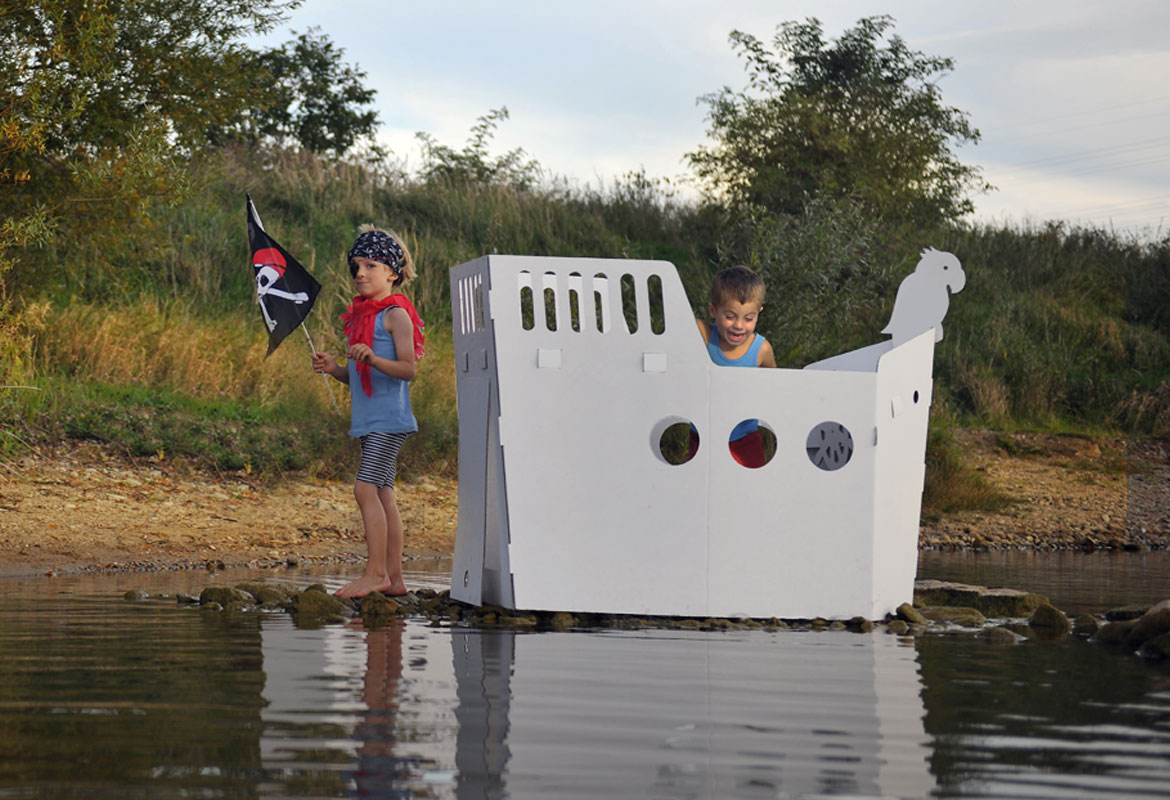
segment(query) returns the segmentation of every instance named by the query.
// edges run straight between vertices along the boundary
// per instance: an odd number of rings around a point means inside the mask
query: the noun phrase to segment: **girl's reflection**
[[[405,787],[411,776],[412,765],[409,760],[395,756],[396,724],[399,709],[398,692],[403,669],[403,620],[395,620],[384,627],[366,631],[367,661],[362,697],[366,710],[360,717],[352,736],[359,742],[357,770],[353,777],[357,788],[356,795],[360,797],[411,797],[411,791]]]

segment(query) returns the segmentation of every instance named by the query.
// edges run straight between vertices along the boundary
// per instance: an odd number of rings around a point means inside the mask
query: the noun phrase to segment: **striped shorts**
[[[357,477],[358,481],[369,483],[379,487],[387,486],[393,488],[395,481],[398,451],[410,433],[396,433],[372,432],[360,437],[361,451],[361,461]]]

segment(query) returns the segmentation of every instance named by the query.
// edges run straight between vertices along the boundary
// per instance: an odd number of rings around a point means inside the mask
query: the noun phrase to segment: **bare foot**
[[[394,577],[388,585],[384,588],[379,590],[384,594],[390,597],[399,597],[407,594],[408,590],[402,577],[400,575]]]
[[[407,588],[401,576],[392,577],[385,575],[364,575],[358,579],[344,586],[335,592],[336,596],[344,598],[360,598],[376,591],[388,596],[401,596],[407,594]]]

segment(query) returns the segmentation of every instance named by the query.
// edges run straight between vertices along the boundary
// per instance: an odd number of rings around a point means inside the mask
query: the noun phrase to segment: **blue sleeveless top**
[[[756,333],[752,342],[747,351],[740,357],[733,359],[726,357],[721,349],[719,337],[715,325],[711,324],[707,345],[709,356],[716,365],[736,367],[757,367],[760,349],[766,340],[762,335]],[[758,419],[750,419],[740,422],[733,430],[729,438],[733,441],[740,439],[749,434],[758,430]]]
[[[389,376],[371,367],[372,396],[367,396],[362,388],[355,361],[350,360],[347,365],[351,398],[351,421],[350,436],[359,437],[372,432],[395,433],[407,433],[417,431],[418,426],[410,406],[409,382]],[[373,351],[377,356],[389,359],[396,359],[396,349],[392,335],[386,330],[384,316],[390,308],[377,312],[374,321]]]
[[[743,355],[735,359],[730,359],[726,357],[721,349],[719,336],[715,326],[711,325],[708,336],[707,347],[709,355],[714,363],[720,366],[747,367],[757,367],[760,349],[766,340],[762,335],[756,333],[752,343]]]

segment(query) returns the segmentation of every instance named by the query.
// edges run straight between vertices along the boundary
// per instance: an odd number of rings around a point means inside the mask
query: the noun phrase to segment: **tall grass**
[[[34,392],[6,396],[0,414],[10,421],[33,421],[32,438],[61,430],[75,437],[97,439],[124,446],[129,455],[179,455],[221,469],[267,470],[312,467],[313,471],[333,475],[345,473],[355,451],[347,439],[349,387],[311,372],[308,343],[299,330],[265,360],[267,342],[256,315],[195,313],[187,303],[144,298],[121,308],[78,303],[59,309],[36,336]],[[451,335],[441,325],[428,333],[427,351],[412,387],[413,404],[422,435],[405,452],[405,471],[434,469],[451,474],[457,432]],[[322,327],[314,344],[341,357],[342,344],[334,329]]]
[[[237,314],[197,315],[190,304],[179,301],[142,297],[127,306],[101,306],[89,303],[75,303],[59,309],[37,340],[38,373],[97,379],[116,384],[161,386],[199,398],[252,399],[258,406],[268,406],[281,399],[302,393],[308,368],[305,342],[292,339],[265,361],[266,341],[255,321]]]
[[[954,409],[966,420],[995,426],[1028,425],[1045,427],[1100,426],[1170,436],[1167,378],[1170,374],[1170,241],[1151,244],[1090,230],[1065,230],[1056,225],[1041,229],[975,227],[948,231],[942,246],[960,255],[968,275],[967,288],[953,300],[945,325],[946,337],[936,353],[936,379]]]
[[[0,390],[0,417],[8,440],[73,435],[134,439],[135,453],[199,453],[198,439],[183,430],[202,428],[219,444],[208,457],[218,468],[302,468],[343,474],[355,452],[347,440],[347,388],[335,382],[333,399],[309,368],[307,343],[299,330],[266,360],[244,225],[244,194],[251,194],[269,231],[315,275],[324,288],[306,326],[317,348],[342,355],[339,317],[353,291],[343,255],[360,225],[369,221],[401,232],[414,256],[420,277],[408,290],[427,322],[428,349],[411,392],[421,431],[403,452],[407,470],[455,469],[457,422],[451,353],[449,267],[491,252],[666,259],[675,263],[695,309],[704,314],[710,274],[734,261],[748,260],[769,277],[769,335],[793,363],[878,340],[900,279],[911,269],[926,244],[957,253],[968,274],[967,287],[953,299],[935,358],[938,413],[961,425],[1117,430],[1170,436],[1170,240],[1140,243],[1095,230],[972,226],[916,232],[894,231],[850,217],[849,207],[812,209],[806,218],[747,220],[714,206],[675,204],[667,187],[636,172],[603,189],[575,189],[554,181],[536,188],[450,177],[412,178],[393,166],[329,162],[305,153],[228,150],[191,167],[191,179],[203,187],[178,206],[155,208],[127,240],[105,235],[100,251],[80,232],[63,231],[41,250],[30,252],[9,289],[12,304],[0,322],[0,362],[5,384],[27,383],[43,390]],[[283,446],[267,450],[251,430],[269,430]],[[133,425],[116,424],[118,402]]]

